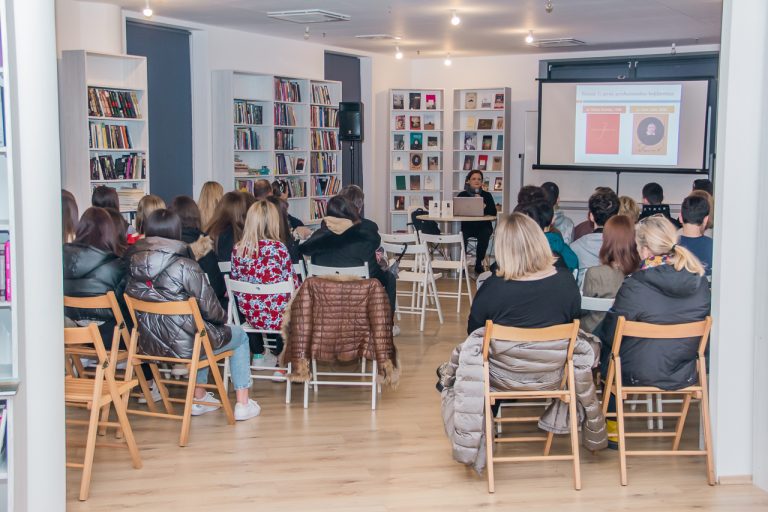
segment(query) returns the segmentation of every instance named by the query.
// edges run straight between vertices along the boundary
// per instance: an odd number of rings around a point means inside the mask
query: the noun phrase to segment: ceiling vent
[[[344,21],[348,21],[352,18],[349,15],[337,13],[321,9],[308,9],[302,10],[277,11],[267,12],[267,16],[271,18],[286,21],[302,24]]]
[[[541,48],[551,48],[566,47],[583,46],[587,44],[583,41],[572,38],[556,38],[552,39],[539,39],[534,41],[529,45],[534,46]]]
[[[360,39],[380,41],[387,40],[400,40],[401,37],[389,34],[364,34],[362,35],[356,35],[355,38]]]

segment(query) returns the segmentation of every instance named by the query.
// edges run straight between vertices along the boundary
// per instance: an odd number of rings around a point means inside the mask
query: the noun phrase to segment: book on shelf
[[[249,127],[235,127],[234,132],[235,150],[257,150],[261,149],[259,134],[255,128]]]
[[[313,198],[310,204],[310,218],[313,220],[317,220],[321,219],[326,216],[327,203],[327,199],[323,198]]]
[[[496,150],[502,150],[504,149],[503,140],[503,135],[501,134],[499,134],[497,138]]]
[[[487,165],[488,155],[479,155],[478,158],[478,164],[477,169],[481,171],[485,171],[487,167]]]
[[[288,80],[279,78],[275,78],[275,100],[285,102],[301,102],[301,90],[299,82],[292,80]]]
[[[11,275],[12,277],[11,246],[10,240],[6,240],[3,245],[4,286],[4,296],[5,300],[10,302],[12,298]]]
[[[115,158],[111,155],[103,155],[90,158],[90,179],[95,181],[100,180],[127,180],[146,179],[146,161],[141,154],[132,153]]]
[[[251,170],[247,164],[243,162],[239,155],[236,154],[234,158],[234,172],[237,176],[237,174],[248,174]]]
[[[336,131],[318,130],[316,131],[312,131],[310,139],[311,139],[311,150],[339,150],[339,145]]]
[[[431,175],[425,175],[423,181],[423,189],[426,190],[435,190],[435,178]]]
[[[425,146],[429,149],[439,149],[438,136],[428,136],[427,139],[427,146]]]
[[[493,191],[503,191],[503,177],[496,177],[494,183]]]
[[[335,176],[321,176],[317,177],[313,177],[313,187],[314,195],[321,196],[329,196],[336,195],[340,188],[340,180]],[[298,182],[301,180],[290,180]]]
[[[89,122],[89,147],[92,149],[132,149],[133,145],[128,127],[123,125],[113,125],[95,122]]]
[[[401,195],[395,195],[393,198],[393,209],[399,211],[401,211],[405,209],[405,196]]]
[[[395,110],[403,110],[404,108],[404,95],[401,93],[393,93],[392,100],[392,109]]]
[[[5,300],[6,279],[5,264],[4,266],[5,256],[5,243],[0,244],[0,300]]]
[[[491,150],[492,148],[492,143],[493,137],[490,135],[484,135],[482,138],[482,150]]]
[[[502,170],[502,157],[500,156],[493,156],[492,161],[492,169],[490,169],[494,171],[498,171]]]
[[[482,186],[482,189],[487,192],[489,189],[490,184],[489,179],[484,179]]]
[[[312,103],[316,103],[326,105],[331,105],[332,103],[331,97],[328,85],[322,84],[311,84],[311,91]]]
[[[504,109],[504,93],[497,93],[496,95],[495,93],[494,105],[493,109]]]
[[[430,205],[434,200],[434,197],[430,195],[426,196],[422,196],[422,201],[423,207],[429,211]]]
[[[409,93],[409,110],[421,110],[421,93],[417,92]]]
[[[406,116],[404,115],[397,115],[395,119],[395,130],[405,130],[406,128]]]
[[[465,155],[464,160],[463,166],[463,170],[468,171],[473,169],[474,163],[474,155]]]
[[[296,157],[282,153],[275,153],[276,173],[279,174],[297,174],[297,164],[299,159]],[[303,170],[303,158],[302,163],[301,170]]]
[[[421,207],[422,201],[421,196],[417,195],[409,195],[408,198],[408,204],[409,208]]]
[[[338,128],[338,109],[334,107],[317,106],[313,105],[310,110],[311,127],[316,128]]]
[[[395,177],[395,189],[398,190],[406,190],[406,179],[405,181],[406,176],[402,175],[398,175],[396,176]]]
[[[498,130],[503,130],[504,128],[504,118],[500,116],[496,117],[495,129]]]
[[[277,126],[295,126],[298,124],[297,119],[296,112],[293,105],[281,103],[274,103],[274,124]]]
[[[244,100],[234,100],[234,124],[248,124],[259,125],[263,124],[263,109],[262,105],[252,102]]]
[[[467,116],[466,118],[465,125],[465,129],[472,130],[476,129],[476,120],[474,116]]]
[[[490,109],[491,107],[491,99],[490,94],[486,93],[482,93],[484,94],[481,97],[480,104],[480,108],[485,109]]]
[[[409,183],[409,189],[412,191],[420,191],[421,187],[421,177],[418,175],[412,175],[408,178],[410,178]]]
[[[393,159],[392,168],[395,170],[405,170],[405,160],[403,156],[401,155],[395,155]]]
[[[493,129],[493,120],[491,119],[482,118],[478,120],[477,130],[489,130]]]
[[[464,138],[464,142],[463,149],[468,151],[472,151],[477,149],[477,134],[473,132],[471,133],[465,133]]]
[[[464,109],[477,109],[477,92],[467,92],[465,95]]]
[[[428,110],[435,110],[436,108],[436,95],[434,94],[426,94],[425,97],[425,108]]]
[[[411,116],[410,117],[410,129],[413,130],[421,130],[421,116],[417,115],[413,115]]]
[[[421,153],[410,153],[410,170],[418,171],[422,169],[423,157]]]
[[[133,212],[137,210],[139,201],[146,195],[144,188],[125,187],[121,187],[116,189],[118,195],[121,212]]]
[[[303,173],[305,165],[305,159],[301,157],[296,158],[295,173],[298,174]]]
[[[295,145],[294,136],[294,129],[284,129],[278,128],[274,130],[274,149],[281,150],[289,150],[300,149]]]
[[[428,156],[427,159],[427,169],[430,171],[435,171],[439,170],[439,157],[437,156]]]
[[[7,406],[3,405],[0,409],[0,452],[6,453],[6,447],[7,429],[8,417],[7,419],[8,411]]]
[[[410,145],[409,149],[414,150],[421,150],[423,145],[423,133],[410,133]]]
[[[124,91],[94,87],[88,87],[88,102],[89,116],[98,117],[106,117],[130,119],[141,119],[141,114],[139,108],[139,104],[137,95],[135,91]]]
[[[396,150],[405,150],[404,134],[394,134],[393,141],[393,149]]]
[[[241,192],[246,192],[253,193],[253,180],[247,179],[235,179],[235,189]]]
[[[330,153],[316,152],[311,154],[310,159],[310,172],[315,174],[320,173],[334,173],[338,171],[337,161],[337,157],[336,153]],[[304,163],[302,158],[301,167],[301,171],[303,171]]]
[[[435,130],[436,125],[434,115],[425,115],[424,118],[423,129],[426,130]]]

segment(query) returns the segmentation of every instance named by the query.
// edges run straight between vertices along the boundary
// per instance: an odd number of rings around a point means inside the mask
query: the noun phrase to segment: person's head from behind
[[[238,191],[232,191],[224,194],[218,204],[215,210],[208,229],[213,234],[217,235],[222,232],[229,226],[237,225],[242,226],[245,220],[245,216],[249,205],[247,205],[246,195]]]
[[[283,199],[288,199],[287,187],[285,187],[278,181],[276,180],[271,183],[272,191],[272,196]]]
[[[641,209],[634,199],[628,196],[619,196],[619,204],[618,215],[622,215],[627,217],[631,220],[633,224],[638,222],[641,211]]]
[[[693,190],[689,195],[703,198],[707,200],[709,208],[708,220],[705,226],[705,229],[709,229],[713,228],[714,222],[714,199],[712,195],[707,192],[703,190]]]
[[[251,205],[247,213],[242,239],[237,243],[237,254],[242,257],[258,250],[259,240],[268,240],[281,241],[280,234],[280,226],[281,222],[279,209],[272,201],[266,200],[258,201]]]
[[[269,196],[273,194],[272,184],[267,179],[259,179],[254,182],[253,187],[253,195],[257,201],[264,199]]]
[[[604,227],[602,245],[599,254],[601,264],[610,266],[621,271],[624,275],[628,275],[639,268],[640,260],[635,239],[635,222],[627,216],[619,214],[612,217],[607,221]]]
[[[208,222],[209,222],[218,203],[224,194],[223,186],[219,183],[215,181],[209,181],[204,183],[201,189],[198,201],[198,205],[201,212],[201,222],[202,226],[206,226]]]
[[[706,229],[709,220],[710,210],[709,202],[706,197],[699,195],[690,195],[683,200],[681,207],[681,216],[683,224],[690,224],[700,227],[702,232]]]
[[[181,221],[182,229],[201,230],[201,217],[200,210],[196,202],[190,196],[177,196],[171,201],[170,210],[177,214]]]
[[[539,227],[545,232],[549,230],[552,224],[554,216],[554,210],[552,205],[547,200],[541,199],[532,202],[519,204],[515,207],[514,212],[522,213],[526,215],[536,222]]]
[[[555,260],[547,240],[542,230],[534,221],[524,214],[516,212],[502,219],[496,230],[496,237],[495,248],[498,265],[497,275],[507,280],[520,279],[545,271],[552,269]]]
[[[272,204],[277,208],[279,215],[279,237],[274,239],[283,242],[287,247],[288,241],[292,238],[290,223],[288,215],[289,205],[287,201],[279,197],[273,196],[268,197],[264,200]],[[249,210],[253,208],[253,205]]]
[[[127,232],[128,224],[124,217],[117,211],[111,208],[105,208],[105,209],[114,225],[116,236],[116,247],[114,252],[119,256],[122,256],[125,252],[127,248]]]
[[[664,194],[662,186],[660,184],[653,182],[647,184],[643,187],[642,192],[643,200],[644,204],[653,205],[658,205],[663,203],[664,198]]]
[[[706,179],[698,179],[694,180],[692,188],[693,191],[701,190],[706,192],[711,195],[713,195],[713,186],[711,180],[704,178]]]
[[[676,271],[685,270],[692,273],[704,275],[704,268],[697,258],[687,249],[677,244],[677,230],[671,222],[660,213],[640,220],[636,227],[635,239],[640,257],[644,260],[658,256],[668,256]]]
[[[547,201],[554,207],[558,204],[559,200],[559,188],[557,184],[553,182],[546,182],[541,185],[541,188],[544,192],[546,196]]]
[[[92,247],[102,251],[117,254],[119,250],[118,247],[117,233],[115,229],[115,225],[106,209],[97,207],[90,207],[83,214],[77,226],[74,242]]]
[[[469,192],[475,193],[479,193],[482,189],[484,178],[483,173],[478,170],[472,170],[465,176],[465,190]]]
[[[146,220],[145,225],[145,233],[147,237],[160,237],[175,240],[181,240],[182,229],[181,220],[177,214],[168,209],[162,208],[152,212]]]
[[[166,205],[163,199],[158,196],[151,194],[145,195],[147,196],[142,197],[138,204],[136,215],[136,229],[140,234],[144,234],[144,224],[149,215],[157,209],[166,208]]]
[[[518,193],[517,200],[517,204],[525,204],[537,201],[543,200],[547,201],[547,195],[542,187],[535,186],[531,185],[526,185],[521,188]]]
[[[114,188],[105,186],[97,186],[92,193],[92,206],[104,208],[112,208],[120,212],[119,198],[117,192]]]
[[[329,199],[326,210],[327,217],[334,217],[340,219],[346,219],[358,224],[360,220],[359,214],[356,207],[345,196],[337,195]]]
[[[77,203],[72,193],[66,190],[62,189],[61,193],[62,209],[62,243],[69,243],[74,240],[78,222],[79,215]]]
[[[618,213],[619,205],[619,198],[613,190],[606,188],[600,188],[590,196],[588,205],[589,209],[589,218],[595,224],[600,227],[604,226],[607,220]]]
[[[364,205],[364,200],[365,196],[363,190],[358,186],[353,184],[345,187],[341,190],[339,194],[347,198],[357,209],[360,216],[362,217]]]

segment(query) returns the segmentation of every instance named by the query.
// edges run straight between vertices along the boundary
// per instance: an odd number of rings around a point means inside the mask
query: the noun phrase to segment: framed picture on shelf
[[[423,146],[423,133],[410,133],[410,145],[409,149],[414,150],[421,150]]]
[[[463,166],[463,170],[468,171],[472,170],[474,165],[474,156],[472,155],[465,155]]]
[[[467,92],[465,96],[464,109],[477,109],[477,92]]]
[[[493,190],[496,191],[503,191],[503,177],[496,177],[494,182],[494,186]]]
[[[421,93],[417,92],[409,93],[409,110],[421,110]]]
[[[392,105],[393,110],[403,110],[404,108],[404,95],[400,93],[394,93],[392,98],[393,102],[393,107]]]
[[[502,93],[497,93],[495,96],[494,105],[494,109],[504,109],[504,94]]]
[[[476,121],[474,116],[467,116],[465,123],[465,129],[469,130],[473,130],[476,129]]]
[[[403,175],[397,175],[399,176],[395,176],[395,180],[396,190],[406,190],[406,185],[405,176]]]
[[[405,159],[403,155],[396,155],[393,160],[393,164],[392,165],[394,170],[405,170]]]
[[[428,170],[431,171],[435,171],[439,170],[439,157],[437,156],[428,156],[427,158],[427,162]]]
[[[433,196],[424,196],[422,197],[423,203],[423,207],[428,210],[429,210],[430,206],[430,203],[434,201]]]
[[[423,157],[421,153],[412,153],[410,156],[410,170],[418,171],[422,169]]]
[[[424,175],[423,185],[423,189],[426,190],[435,190],[435,183],[434,179],[432,175],[426,175],[425,177]]]
[[[495,171],[500,171],[502,166],[502,157],[500,156],[493,156],[492,163],[492,170]]]
[[[434,116],[432,115],[426,115],[424,118],[424,128],[422,129],[429,130],[434,130],[436,125],[435,124]]]
[[[491,119],[484,119],[482,118],[478,120],[477,130],[489,130],[493,129],[493,120]]]
[[[463,149],[468,151],[472,151],[476,150],[477,146],[477,137],[476,133],[466,133],[464,137],[464,145]]]
[[[503,136],[501,133],[497,138],[496,150],[502,150],[504,149],[503,140]]]
[[[482,189],[487,192],[488,190],[489,192],[490,182],[488,179],[484,179],[482,186]]]
[[[411,175],[410,178],[410,190],[413,191],[420,191],[421,187],[421,177],[418,175]]]
[[[403,150],[405,149],[404,140],[404,134],[394,134],[393,146],[394,150]]]
[[[438,141],[438,137],[436,136],[428,136],[427,139],[427,148],[430,149],[438,149],[439,147]]]
[[[481,98],[480,107],[480,108],[485,109],[490,109],[491,107],[491,98],[489,93],[484,93]]]
[[[303,173],[305,164],[305,159],[303,158],[297,158],[296,163],[295,170],[295,174],[298,174]]]
[[[411,117],[410,115],[410,129],[413,130],[420,130],[422,129],[421,124],[421,116],[416,115],[412,115]]]
[[[395,195],[393,199],[393,209],[399,211],[406,209],[405,208],[405,196],[399,195]]]
[[[496,117],[495,129],[498,130],[503,130],[504,128],[504,118],[500,116]]]
[[[425,106],[427,110],[435,110],[436,108],[436,95],[434,94],[426,94],[425,97]]]
[[[477,169],[481,171],[485,171],[487,167],[487,163],[488,157],[487,155],[479,155],[478,160],[478,164]]]
[[[492,141],[493,137],[490,135],[484,135],[482,138],[482,150],[491,150],[492,148]]]
[[[397,115],[395,119],[395,130],[405,130],[406,128],[406,122],[405,120],[406,116],[404,115]]]

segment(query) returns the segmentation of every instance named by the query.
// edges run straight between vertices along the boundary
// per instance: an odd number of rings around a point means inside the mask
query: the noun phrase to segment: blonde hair
[[[201,222],[202,230],[207,230],[208,225],[213,216],[216,206],[224,194],[223,186],[219,183],[215,181],[208,181],[203,184],[198,201],[198,205],[201,215]]]
[[[712,229],[714,220],[714,200],[713,196],[704,190],[693,190],[688,196],[698,196],[707,199],[709,205],[708,222],[705,228],[708,229]]]
[[[620,196],[619,199],[619,206],[618,215],[623,215],[629,217],[632,221],[633,225],[638,222],[641,211],[639,206],[634,199],[628,196]]]
[[[259,244],[259,240],[271,240],[280,241],[280,213],[274,204],[266,200],[262,200],[254,203],[248,210],[241,240],[235,245],[238,257],[244,257],[249,254],[258,252]]]
[[[144,234],[144,224],[151,213],[157,210],[166,208],[166,205],[163,199],[158,196],[152,194],[148,194],[141,199],[138,204],[136,214],[136,229],[140,234]]]
[[[677,244],[677,229],[664,215],[658,214],[642,219],[636,227],[636,243],[639,248],[646,247],[654,256],[670,254],[676,272],[684,269],[692,273],[703,275],[705,270],[699,260],[687,249]]]
[[[503,218],[496,230],[495,252],[498,265],[497,275],[507,280],[521,279],[546,270],[554,264],[555,260],[548,242],[542,230],[537,223],[522,213],[514,213]]]

